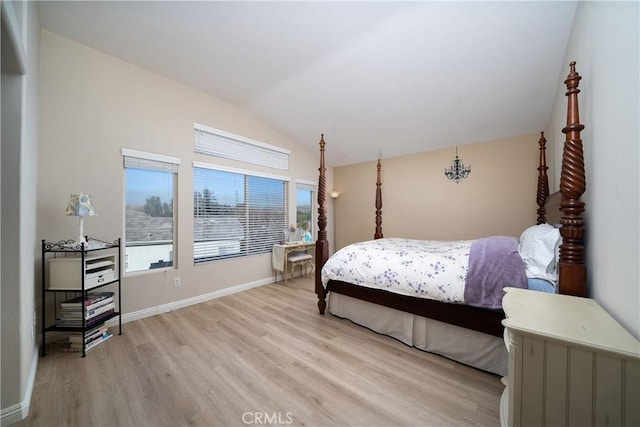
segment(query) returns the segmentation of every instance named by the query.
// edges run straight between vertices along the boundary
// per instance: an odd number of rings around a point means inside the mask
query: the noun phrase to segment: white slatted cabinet
[[[505,342],[509,351],[508,376],[502,380],[506,387],[501,400],[501,425],[506,426],[639,426],[640,420],[640,342],[621,326],[592,299],[544,293],[520,289],[508,288],[502,304],[507,318],[503,322],[505,329]]]

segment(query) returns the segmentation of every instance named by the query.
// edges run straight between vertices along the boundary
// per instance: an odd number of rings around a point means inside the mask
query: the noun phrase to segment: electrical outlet
[[[177,278],[174,278],[174,287],[180,287],[181,285],[181,280],[178,276]]]

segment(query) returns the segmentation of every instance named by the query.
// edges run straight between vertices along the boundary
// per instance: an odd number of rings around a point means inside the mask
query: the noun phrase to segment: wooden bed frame
[[[564,144],[561,170],[560,187],[561,234],[563,243],[560,247],[559,268],[559,292],[566,295],[587,296],[586,277],[583,240],[584,224],[582,217],[584,210],[584,204],[580,199],[586,188],[584,162],[580,133],[585,127],[579,123],[578,99],[580,75],[575,71],[575,62],[571,62],[569,75],[566,80],[568,102],[567,115],[567,125],[562,131],[566,136]],[[496,336],[502,337],[503,331],[502,321],[505,317],[503,310],[492,310],[401,295],[382,290],[357,286],[346,282],[330,280],[325,290],[321,280],[321,271],[329,254],[326,227],[327,223],[325,168],[325,142],[322,134],[320,142],[320,160],[318,190],[318,237],[316,245],[315,291],[318,297],[318,308],[321,315],[325,313],[327,292],[333,292],[432,319]],[[540,152],[537,195],[538,215],[537,224],[547,222],[545,204],[549,197],[549,189],[546,160],[546,140],[542,132],[539,142]],[[382,238],[382,198],[380,173],[381,165],[378,159],[377,168],[376,197],[376,225],[374,239]]]

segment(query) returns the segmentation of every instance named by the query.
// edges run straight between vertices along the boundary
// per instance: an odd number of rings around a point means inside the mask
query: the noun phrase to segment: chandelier
[[[470,166],[465,166],[459,158],[458,155],[458,150],[456,146],[456,156],[451,165],[451,169],[445,169],[445,175],[449,180],[453,180],[457,183],[466,178],[467,178],[471,171]]]

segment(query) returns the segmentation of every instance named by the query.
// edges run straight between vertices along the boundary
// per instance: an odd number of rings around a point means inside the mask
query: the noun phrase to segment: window
[[[250,172],[198,162],[194,162],[194,260],[196,264],[218,259],[272,252],[272,245],[282,241],[287,227],[288,178]]]
[[[175,267],[174,249],[175,245],[175,196],[178,164],[181,160],[171,157],[125,149],[122,149],[125,173],[125,272],[131,272],[148,270],[158,268]]]
[[[315,189],[315,183],[298,180],[296,182],[296,225],[300,238],[299,240],[311,241],[315,240],[314,236],[313,217],[313,200]]]

